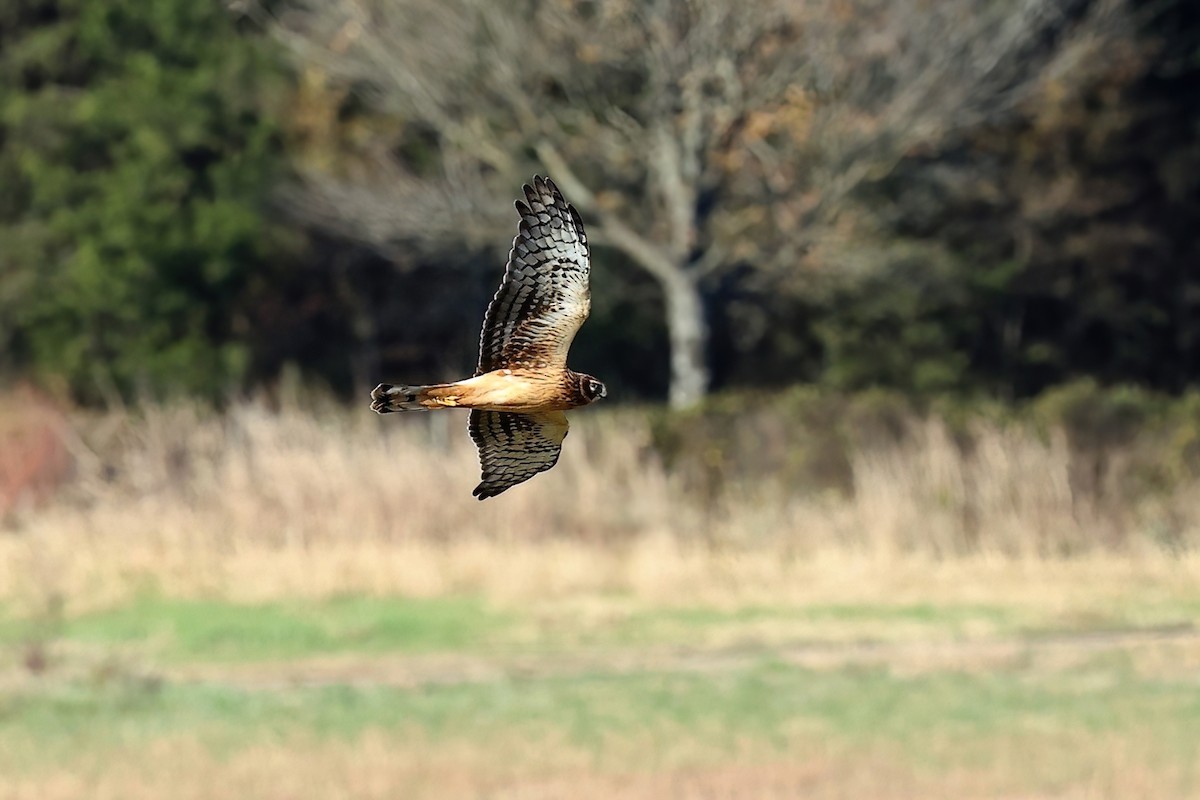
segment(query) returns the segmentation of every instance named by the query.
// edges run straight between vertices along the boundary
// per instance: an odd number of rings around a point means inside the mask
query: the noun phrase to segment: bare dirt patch
[[[810,669],[840,669],[852,666],[886,667],[900,675],[949,670],[979,671],[1020,665],[1023,669],[1066,670],[1100,653],[1126,653],[1133,663],[1154,671],[1195,676],[1200,668],[1200,629],[1182,626],[1147,629],[1065,633],[983,640],[938,640],[895,642],[796,642],[778,647],[749,643],[734,647],[703,649],[651,647],[566,654],[386,656],[372,657],[348,656],[237,665],[194,665],[166,670],[160,674],[167,681],[186,683],[215,683],[250,690],[263,690],[344,685],[413,688],[527,679],[627,675],[647,672],[717,673],[750,667],[765,660]]]

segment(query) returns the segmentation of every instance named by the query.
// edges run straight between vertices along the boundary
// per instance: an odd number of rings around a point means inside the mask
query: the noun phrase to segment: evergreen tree
[[[0,127],[0,348],[0,367],[63,377],[77,395],[88,399],[110,391],[218,395],[238,383],[247,368],[245,300],[270,260],[273,237],[261,209],[279,159],[279,136],[268,110],[280,87],[279,74],[263,45],[236,31],[235,22],[219,4],[186,0],[11,0],[0,8]]]

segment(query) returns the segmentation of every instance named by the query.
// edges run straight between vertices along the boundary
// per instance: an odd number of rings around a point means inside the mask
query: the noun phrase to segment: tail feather
[[[440,384],[420,386],[395,386],[388,384],[379,384],[371,393],[371,409],[381,414],[394,412],[427,410],[455,406],[457,398],[444,390],[450,388],[450,384]]]

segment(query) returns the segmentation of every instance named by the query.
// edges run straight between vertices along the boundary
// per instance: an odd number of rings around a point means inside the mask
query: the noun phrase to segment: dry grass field
[[[1116,512],[1083,492],[1065,433],[979,423],[967,449],[941,421],[916,419],[903,443],[848,449],[851,491],[810,491],[785,479],[732,481],[715,494],[662,464],[640,411],[580,414],[557,469],[486,504],[469,497],[478,470],[461,419],[449,415],[382,419],[332,406],[281,410],[245,403],[218,415],[184,406],[99,415],[39,413],[42,438],[21,440],[61,474],[57,491],[13,500],[0,536],[0,798],[662,798],[1073,798],[1200,797],[1200,555],[1200,483],[1189,473]]]

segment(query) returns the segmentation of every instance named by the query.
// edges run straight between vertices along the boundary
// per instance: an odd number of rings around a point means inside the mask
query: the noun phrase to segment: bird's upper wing
[[[562,443],[568,432],[568,420],[563,412],[547,412],[532,414],[471,410],[468,430],[478,449],[483,479],[472,493],[481,500],[495,496],[512,487],[555,465],[560,455]]]
[[[569,346],[590,311],[590,258],[582,221],[574,208],[567,203],[553,182],[540,176],[534,178],[533,186],[524,185],[525,201],[518,200],[515,204],[521,218],[502,282],[486,313],[481,338],[477,375],[502,368],[565,368]]]

